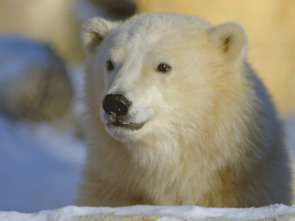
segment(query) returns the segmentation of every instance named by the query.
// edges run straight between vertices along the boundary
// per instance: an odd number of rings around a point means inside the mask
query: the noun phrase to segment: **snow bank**
[[[48,211],[40,211],[42,212],[28,214],[15,212],[0,212],[0,221],[45,221],[49,220],[68,221],[113,220],[157,220],[161,221],[172,220],[174,221],[179,220],[226,220],[230,219],[241,220],[261,220],[265,219],[287,220],[295,219],[295,206],[275,205],[265,207],[257,208],[234,209],[236,208],[208,208],[192,206],[136,206],[116,208],[95,208],[70,206],[56,210]]]

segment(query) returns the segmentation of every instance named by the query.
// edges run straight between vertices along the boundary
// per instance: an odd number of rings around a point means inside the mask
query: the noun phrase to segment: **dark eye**
[[[114,65],[112,61],[110,60],[109,59],[106,63],[107,70],[112,71],[114,69]]]
[[[169,72],[171,70],[171,66],[168,65],[164,63],[160,63],[157,68],[158,71],[164,73]]]

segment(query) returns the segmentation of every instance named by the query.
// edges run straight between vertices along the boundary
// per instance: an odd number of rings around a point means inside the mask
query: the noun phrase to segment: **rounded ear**
[[[96,17],[91,19],[82,26],[82,35],[81,33],[82,43],[83,47],[87,54],[88,53],[92,53],[96,50],[95,49],[101,42],[107,34],[119,25],[119,23],[117,22],[112,22],[99,17]]]
[[[226,55],[230,58],[236,58],[242,56],[244,56],[246,51],[247,45],[247,38],[242,28],[238,24],[234,23],[227,23],[214,27],[209,30],[209,40],[210,40]]]

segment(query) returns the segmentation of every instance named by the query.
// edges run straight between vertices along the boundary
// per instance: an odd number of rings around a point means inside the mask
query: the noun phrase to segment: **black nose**
[[[105,112],[109,115],[120,116],[126,115],[131,104],[131,102],[121,94],[109,94],[107,95],[106,95],[102,102],[103,108]]]

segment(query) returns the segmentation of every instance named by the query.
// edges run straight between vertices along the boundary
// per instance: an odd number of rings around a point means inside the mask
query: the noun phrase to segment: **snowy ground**
[[[61,221],[78,220],[75,216],[82,216],[89,215],[83,219],[78,219],[81,220],[152,220],[156,219],[143,219],[144,215],[162,215],[156,220],[163,221],[202,220],[211,220],[218,217],[223,221],[228,219],[235,220],[259,220],[263,219],[272,220],[293,220],[294,218],[295,207],[291,207],[283,205],[271,205],[271,206],[259,208],[247,208],[243,209],[227,208],[223,209],[219,208],[207,208],[192,206],[180,206],[176,207],[166,206],[136,206],[116,208],[93,208],[69,206],[67,207],[52,211],[42,211],[38,213],[30,214],[26,214],[15,212],[0,212],[0,221],[43,221],[56,220]],[[101,219],[90,219],[89,216],[94,215],[95,214],[107,214]],[[111,215],[124,216],[123,219],[110,219]],[[128,215],[141,215],[136,219],[128,219]],[[290,216],[285,216],[289,214],[293,214]]]

